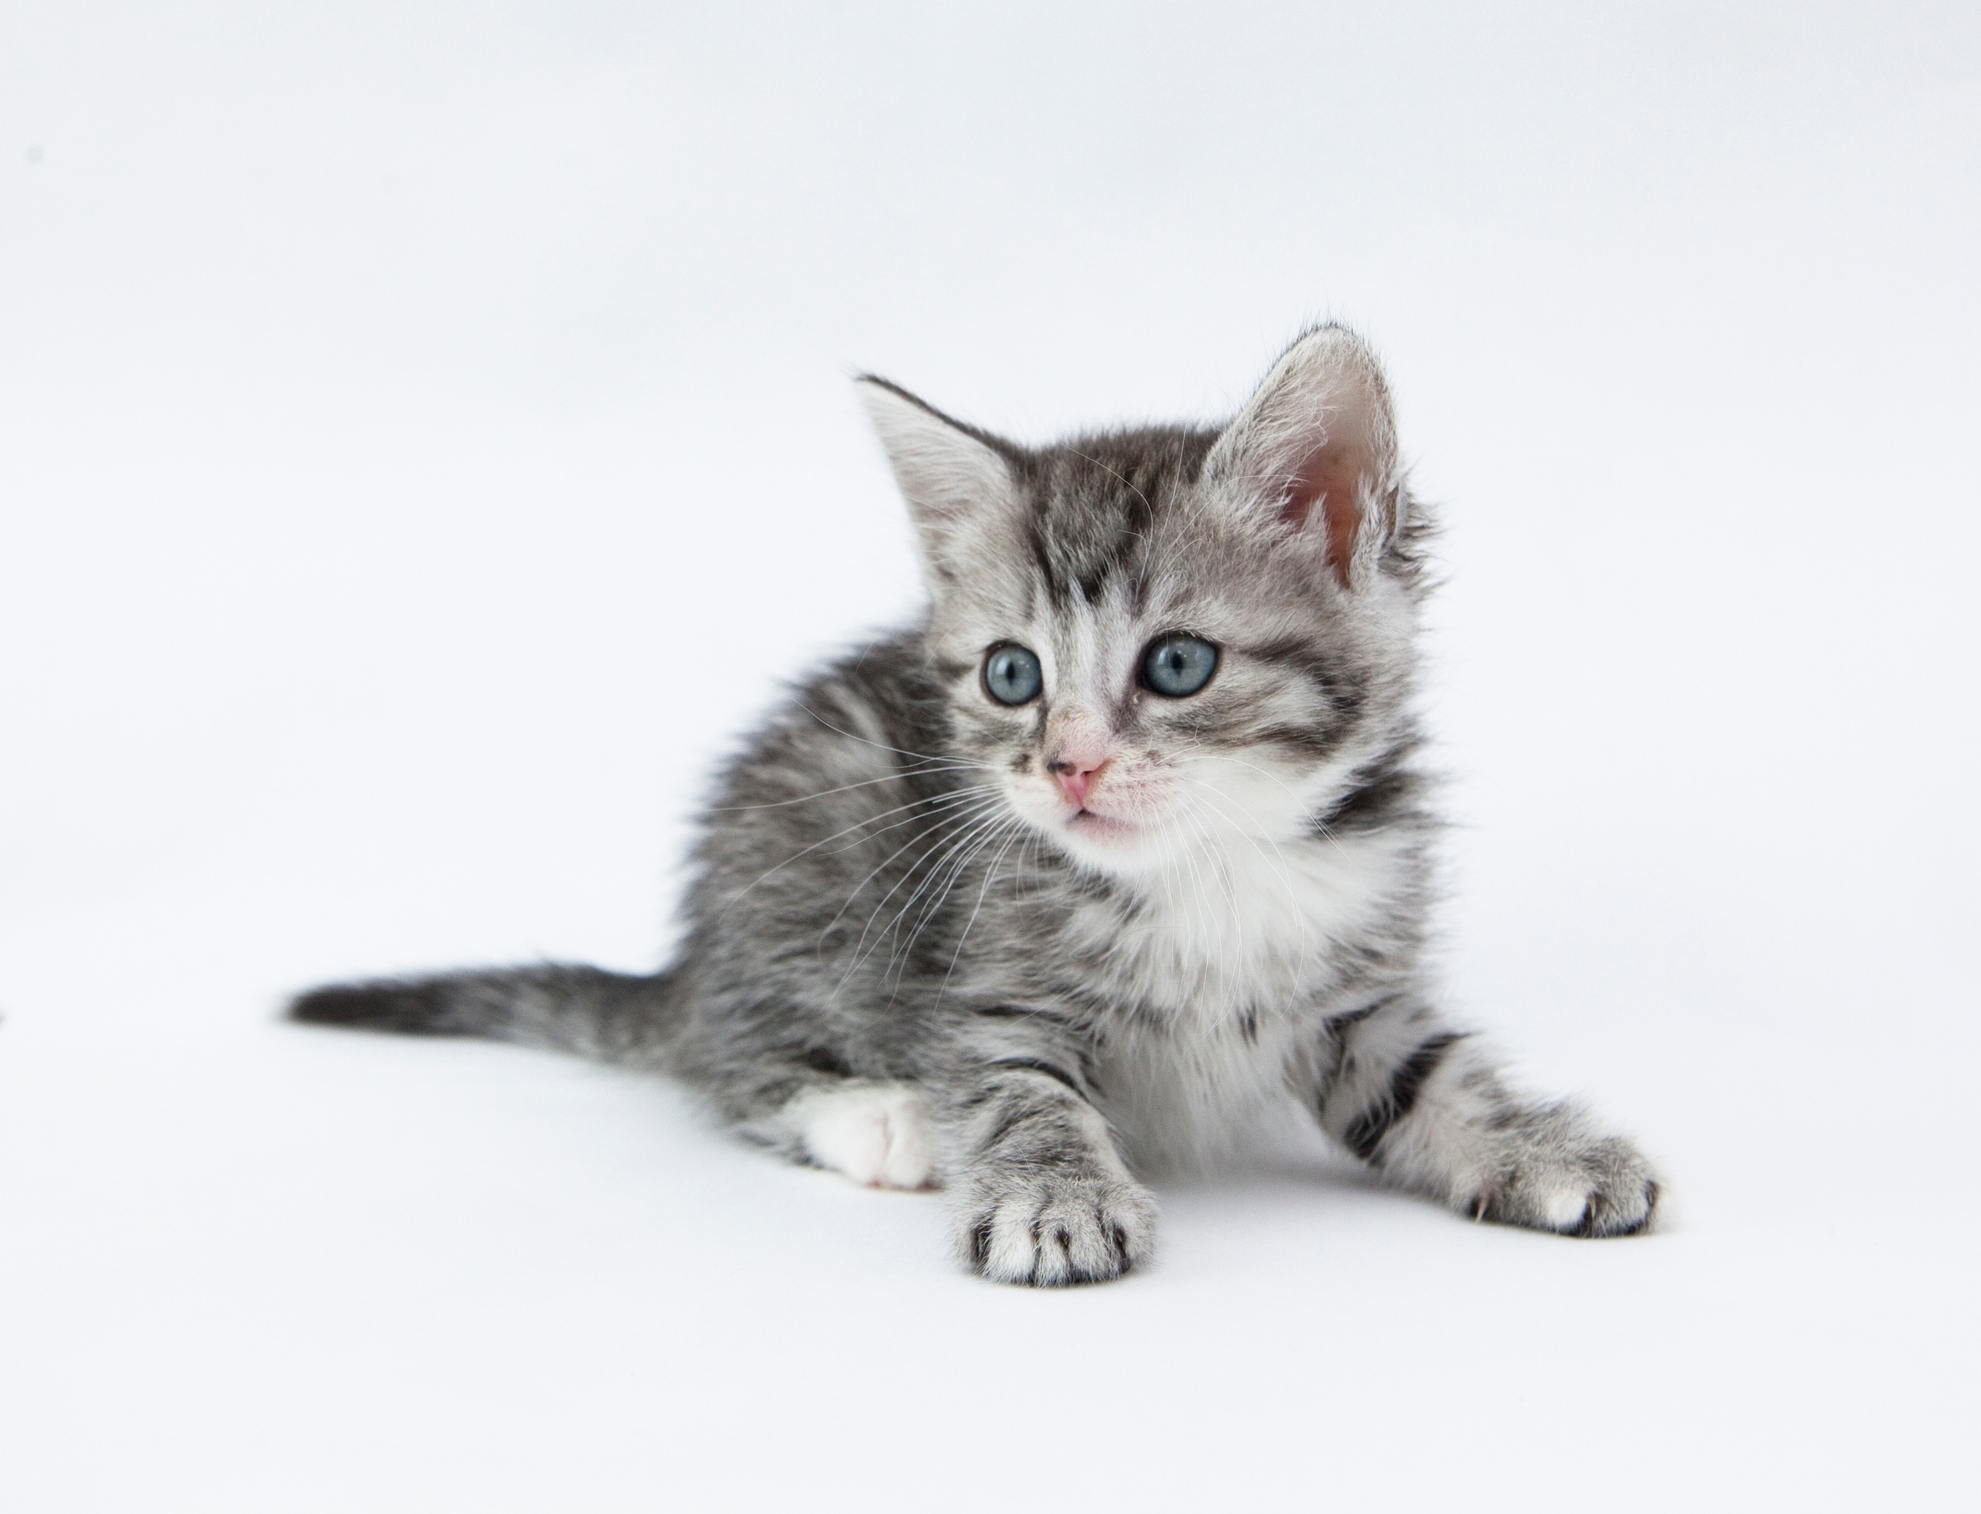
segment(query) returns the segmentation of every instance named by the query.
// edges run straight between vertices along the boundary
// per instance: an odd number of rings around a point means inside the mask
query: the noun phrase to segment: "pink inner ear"
[[[1309,455],[1295,474],[1281,517],[1299,528],[1307,525],[1316,504],[1320,504],[1326,536],[1327,558],[1341,587],[1349,587],[1350,568],[1361,521],[1359,497],[1364,470],[1359,450],[1346,441],[1324,445]]]

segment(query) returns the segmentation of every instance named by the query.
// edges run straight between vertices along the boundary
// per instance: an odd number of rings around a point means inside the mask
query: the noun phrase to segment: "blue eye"
[[[1149,646],[1143,659],[1143,679],[1150,689],[1167,697],[1180,698],[1194,694],[1206,685],[1218,666],[1219,652],[1213,644],[1188,634],[1172,633],[1158,639]]]
[[[1025,647],[1013,644],[1004,644],[991,649],[984,666],[984,685],[991,696],[1001,704],[1014,707],[1027,704],[1040,694],[1043,682],[1041,666],[1035,654]]]

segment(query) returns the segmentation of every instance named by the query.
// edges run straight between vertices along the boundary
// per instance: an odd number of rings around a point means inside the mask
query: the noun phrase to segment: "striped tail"
[[[288,1017],[299,1022],[415,1034],[483,1037],[579,1054],[596,1060],[660,1065],[664,1061],[680,1017],[668,973],[647,977],[618,974],[586,966],[548,964],[534,967],[325,986],[300,995],[288,1006]]]

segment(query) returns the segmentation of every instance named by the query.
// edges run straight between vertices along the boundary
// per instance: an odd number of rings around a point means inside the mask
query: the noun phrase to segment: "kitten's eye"
[[[1160,638],[1150,645],[1144,656],[1143,677],[1147,686],[1157,693],[1174,698],[1186,697],[1199,691],[1207,684],[1218,666],[1219,654],[1217,647],[1197,637],[1181,633],[1174,633]]]
[[[1013,644],[1004,644],[991,649],[984,666],[984,682],[986,689],[995,700],[1007,706],[1021,706],[1039,696],[1043,683],[1041,666],[1035,654],[1025,647]]]

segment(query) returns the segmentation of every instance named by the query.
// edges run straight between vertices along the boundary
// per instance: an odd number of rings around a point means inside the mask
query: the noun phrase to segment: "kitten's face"
[[[1408,685],[1409,597],[1380,567],[1382,529],[1363,529],[1370,473],[1387,485],[1388,464],[1343,448],[1342,403],[1316,403],[1296,357],[1325,332],[1294,348],[1244,414],[1223,433],[1175,429],[1116,433],[1031,453],[962,429],[889,389],[869,400],[920,526],[934,606],[930,648],[950,706],[956,753],[986,768],[1011,812],[1079,863],[1122,876],[1186,866],[1204,846],[1272,847],[1308,834],[1394,733]],[[1304,436],[1265,400],[1325,418]],[[1351,518],[1340,503],[1344,493],[1364,499]]]
[[[1371,703],[1383,661],[1319,558],[1272,525],[1215,509],[1187,468],[1207,451],[1209,438],[1174,436],[1084,442],[1079,453],[1045,453],[1026,487],[1030,516],[1017,533],[996,533],[978,549],[995,556],[948,588],[937,605],[933,639],[959,753],[989,769],[1012,811],[1078,861],[1110,872],[1135,873],[1175,865],[1204,843],[1270,846],[1309,832],[1369,751]],[[1126,457],[1138,441],[1163,455],[1156,459]]]

